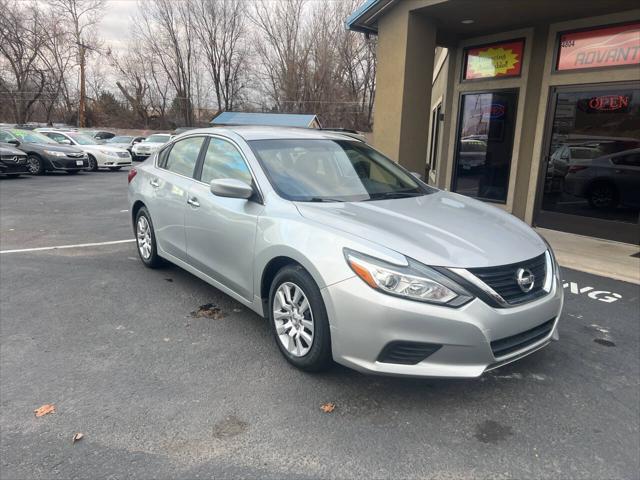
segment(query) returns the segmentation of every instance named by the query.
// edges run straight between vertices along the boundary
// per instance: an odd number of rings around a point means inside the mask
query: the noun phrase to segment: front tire
[[[30,174],[35,175],[42,175],[45,171],[44,164],[42,159],[36,155],[29,155],[27,159],[28,166]]]
[[[605,182],[600,182],[591,186],[588,193],[588,201],[590,206],[595,209],[608,209],[616,207],[619,203],[618,198],[618,193],[615,187],[609,183]]]
[[[163,265],[163,261],[157,252],[157,248],[156,239],[150,215],[146,207],[141,207],[136,215],[135,228],[137,249],[141,260],[148,268],[157,268]]]
[[[330,332],[327,312],[319,288],[309,273],[297,264],[283,267],[276,275],[270,289],[268,314],[278,348],[289,363],[302,370],[312,372],[322,371],[330,367],[332,363]]]
[[[97,161],[95,157],[91,155],[89,155],[88,158],[88,170],[94,172],[98,170],[98,165]]]

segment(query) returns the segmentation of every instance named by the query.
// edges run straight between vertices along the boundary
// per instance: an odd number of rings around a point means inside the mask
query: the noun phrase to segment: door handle
[[[193,207],[200,207],[200,205],[196,197],[190,197],[187,199],[187,203]]]
[[[151,180],[150,181],[150,185],[155,188],[158,188],[160,185],[158,179],[153,179]]]

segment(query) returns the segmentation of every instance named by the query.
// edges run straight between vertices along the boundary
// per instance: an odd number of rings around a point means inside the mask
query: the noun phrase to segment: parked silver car
[[[286,359],[298,368],[313,371],[327,367],[333,360],[361,371],[398,375],[445,377],[472,377],[530,354],[558,338],[557,325],[564,300],[558,269],[550,248],[532,229],[518,219],[488,204],[430,187],[362,141],[337,133],[313,130],[266,127],[229,127],[191,131],[175,138],[129,175],[129,199],[139,255],[145,266],[158,267],[165,259],[191,272],[270,320],[277,344]]]

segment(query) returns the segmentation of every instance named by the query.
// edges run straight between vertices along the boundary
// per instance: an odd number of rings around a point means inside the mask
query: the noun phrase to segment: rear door
[[[190,188],[185,220],[187,243],[188,263],[220,282],[247,300],[253,300],[253,277],[254,249],[258,215],[263,211],[263,205],[254,199],[247,200],[215,196],[210,190],[210,182],[215,179],[231,178],[241,180],[248,184],[254,184],[251,172],[242,154],[236,145],[229,141],[219,137],[210,137],[203,154],[201,172],[196,173],[196,180]]]
[[[193,182],[193,176],[195,168],[205,137],[201,136],[195,136],[183,139],[174,143],[168,150],[164,150],[159,156],[157,168],[150,168],[148,180],[151,192],[149,202],[149,208],[153,223],[157,242],[161,250],[181,260],[186,261],[186,242],[184,226],[187,203],[187,194]]]

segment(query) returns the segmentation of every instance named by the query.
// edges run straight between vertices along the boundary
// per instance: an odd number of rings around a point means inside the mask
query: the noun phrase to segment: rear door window
[[[175,173],[188,177],[193,177],[194,171],[199,155],[205,137],[191,137],[178,141],[174,144],[166,157],[164,165],[158,164],[163,168]]]

